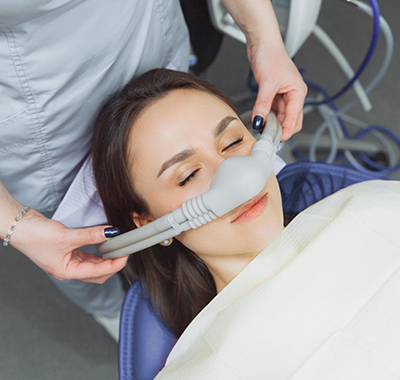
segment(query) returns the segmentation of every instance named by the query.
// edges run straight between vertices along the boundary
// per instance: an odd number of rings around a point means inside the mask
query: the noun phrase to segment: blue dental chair
[[[121,313],[119,345],[119,380],[152,380],[164,366],[167,357],[176,341],[176,339],[161,322],[152,308],[140,283],[136,280],[127,292]],[[295,215],[314,203],[343,188],[362,181],[371,180],[376,178],[359,172],[351,168],[321,163],[307,163],[299,162],[285,166],[277,176],[282,195],[283,208],[286,213]]]

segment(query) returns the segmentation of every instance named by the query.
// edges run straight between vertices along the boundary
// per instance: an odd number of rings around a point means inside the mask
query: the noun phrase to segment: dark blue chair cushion
[[[367,175],[350,168],[330,164],[310,162],[296,162],[285,166],[277,176],[282,195],[282,203],[284,212],[296,215],[311,205],[341,189],[359,182],[375,179],[375,177]]]
[[[127,292],[122,309],[121,313],[119,341],[119,379],[128,380],[152,380],[164,366],[167,357],[177,339],[164,327],[149,302],[140,283],[136,280]]]

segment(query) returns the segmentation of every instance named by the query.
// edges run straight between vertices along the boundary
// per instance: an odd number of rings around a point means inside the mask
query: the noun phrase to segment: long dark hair
[[[135,121],[143,110],[155,101],[165,96],[171,91],[179,89],[193,89],[213,95],[226,103],[237,113],[232,100],[210,83],[190,74],[163,69],[154,69],[129,82],[120,92],[114,94],[103,106],[96,121],[92,154],[94,171],[99,192],[110,224],[116,226],[123,232],[136,228],[131,213],[147,214],[148,208],[147,204],[135,191],[128,167],[128,137]],[[190,250],[175,239],[171,246],[164,247],[159,245],[134,254],[130,262],[131,268],[135,276],[144,284],[153,305],[166,324],[176,336],[180,335],[189,323],[216,294],[216,288],[213,278],[204,262]]]

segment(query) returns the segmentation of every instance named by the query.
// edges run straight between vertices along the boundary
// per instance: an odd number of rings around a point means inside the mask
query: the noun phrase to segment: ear
[[[142,215],[135,212],[132,213],[132,218],[135,224],[138,228],[143,226],[153,221],[154,219],[147,215]]]

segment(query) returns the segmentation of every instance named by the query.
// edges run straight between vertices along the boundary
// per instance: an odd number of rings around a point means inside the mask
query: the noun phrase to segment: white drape
[[[252,261],[190,324],[177,343],[157,379],[190,380],[279,379],[304,380],[346,379],[379,380],[400,379],[400,182],[370,181],[346,188],[309,208],[294,219],[277,240]]]

